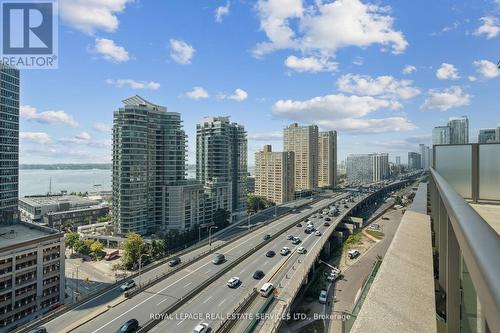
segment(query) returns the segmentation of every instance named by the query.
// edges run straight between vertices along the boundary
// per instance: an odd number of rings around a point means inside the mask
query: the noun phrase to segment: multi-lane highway
[[[67,331],[76,325],[77,321],[81,321],[86,318],[94,316],[100,312],[106,310],[108,306],[112,306],[124,300],[122,291],[117,287],[104,292],[84,302],[73,309],[42,325],[50,332],[62,332]],[[256,214],[238,224],[233,225],[219,232],[213,234],[212,248],[221,245],[237,237],[246,230],[248,226],[254,226],[272,218],[276,214],[281,215],[291,210],[296,207],[309,203],[310,198],[295,201]],[[145,271],[141,276],[141,281],[147,281],[164,274],[174,269],[165,264],[153,269]],[[195,258],[209,250],[208,244],[204,246],[185,253],[180,256],[182,261],[186,262]]]
[[[269,281],[280,281],[285,277],[283,272],[295,264],[299,258],[306,259],[310,250],[314,248],[330,229],[334,229],[341,219],[341,215],[328,221],[329,226],[324,225],[326,215],[321,219],[317,213],[315,217],[308,218],[322,235],[317,236],[314,232],[310,234],[305,233],[306,223],[302,222],[300,227],[295,226],[284,233],[279,237],[247,258],[205,289],[199,294],[154,328],[151,332],[192,332],[193,328],[201,322],[208,323],[212,329],[216,329],[228,313],[232,313],[241,300],[255,288],[259,289],[265,283]],[[229,288],[226,284],[231,277],[239,277],[242,283],[236,288]],[[258,270],[262,270],[266,275],[260,280],[253,279],[253,273]],[[301,243],[294,245],[291,240],[286,239],[288,235],[301,238]],[[285,246],[290,248],[291,252],[285,257],[278,252]],[[274,257],[269,258],[265,254],[271,250],[277,253]],[[300,247],[304,247],[308,252],[301,254],[296,250]],[[338,200],[346,196],[342,195]]]
[[[57,319],[58,326],[53,321],[44,325],[49,332],[61,332],[70,331],[86,333],[97,332],[115,332],[123,323],[132,318],[138,319],[141,325],[149,320],[151,314],[160,312],[186,295],[193,289],[224,268],[224,266],[236,260],[245,253],[262,242],[265,234],[274,234],[302,219],[316,210],[332,201],[331,199],[325,199],[287,215],[261,228],[254,232],[244,236],[220,250],[226,255],[226,262],[222,265],[212,265],[212,256],[200,259],[191,265],[175,273],[130,299],[120,298],[116,301],[116,296],[114,306],[103,313],[89,314],[89,320],[78,314],[69,312],[61,317],[66,316],[65,320]],[[120,293],[116,287],[111,293]]]

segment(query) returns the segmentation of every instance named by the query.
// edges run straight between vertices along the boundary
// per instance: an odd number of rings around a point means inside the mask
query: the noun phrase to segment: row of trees
[[[90,255],[97,259],[101,259],[105,254],[103,250],[105,246],[101,242],[92,240],[82,240],[79,234],[72,231],[66,234],[65,241],[66,247],[70,248],[74,252],[84,255]]]
[[[255,195],[250,193],[247,197],[247,211],[250,212],[256,212],[267,208],[273,206],[275,206],[275,203],[268,199],[264,197]]]

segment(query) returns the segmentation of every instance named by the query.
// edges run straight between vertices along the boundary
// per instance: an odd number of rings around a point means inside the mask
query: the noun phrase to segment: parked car
[[[126,291],[130,289],[131,289],[136,286],[135,282],[134,280],[130,280],[128,281],[127,281],[120,286],[120,288],[122,291]]]
[[[265,236],[264,234],[263,240],[269,240],[271,237],[271,235],[267,234]]]
[[[200,323],[193,329],[192,333],[206,333],[208,332],[210,328],[208,324],[206,323]]]
[[[348,257],[351,259],[353,259],[359,256],[360,254],[361,253],[357,250],[350,250],[348,253]]]
[[[213,258],[212,263],[217,265],[223,263],[225,260],[225,256],[223,255],[224,254],[216,253]]]
[[[319,303],[324,304],[326,303],[327,299],[327,291],[323,289],[323,290],[320,291],[319,299]]]
[[[297,250],[298,253],[300,254],[304,254],[306,253],[306,249],[303,247],[299,247]]]
[[[130,333],[135,332],[138,330],[139,326],[139,322],[135,319],[130,319],[119,328],[116,332],[117,333]]]
[[[258,280],[262,279],[265,275],[264,271],[258,270],[253,274],[253,278]]]
[[[227,286],[231,288],[235,288],[239,285],[241,281],[239,277],[232,277],[232,278],[228,280],[227,285]]]
[[[169,267],[170,266],[171,267],[175,266],[181,262],[181,261],[180,257],[176,257],[172,259],[168,262]]]
[[[284,247],[280,250],[280,254],[284,256],[288,255],[290,253],[290,249],[288,247]]]
[[[267,250],[266,257],[269,257],[270,258],[275,256],[275,251],[271,250],[269,250],[268,252]]]

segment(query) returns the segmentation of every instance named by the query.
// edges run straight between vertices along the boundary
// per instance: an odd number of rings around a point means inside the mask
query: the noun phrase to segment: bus
[[[111,260],[112,260],[118,257],[119,255],[119,251],[118,249],[107,253],[104,258],[104,259],[108,261]]]

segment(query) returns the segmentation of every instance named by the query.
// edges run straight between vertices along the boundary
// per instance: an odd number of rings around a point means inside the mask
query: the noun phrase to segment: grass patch
[[[366,232],[368,234],[375,238],[380,239],[384,238],[384,233],[380,231],[367,229]]]
[[[322,320],[317,320],[311,323],[312,324],[307,325],[300,329],[299,333],[324,333],[325,331],[325,329],[324,324]]]

